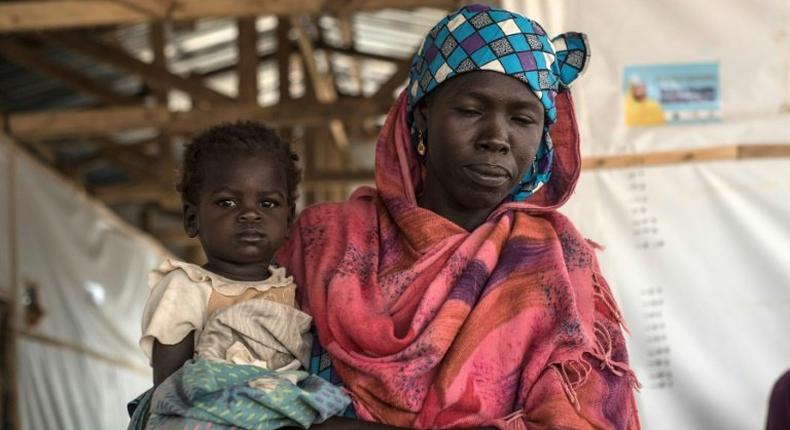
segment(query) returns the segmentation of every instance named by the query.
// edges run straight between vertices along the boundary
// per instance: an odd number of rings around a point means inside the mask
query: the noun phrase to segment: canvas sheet
[[[43,315],[37,326],[26,328],[23,312],[19,314],[18,324],[21,329],[30,333],[20,335],[17,342],[20,415],[23,429],[46,429],[124,428],[128,422],[125,404],[150,386],[151,378],[147,361],[137,345],[140,334],[140,320],[148,292],[146,274],[169,254],[152,239],[131,228],[106,208],[24,153],[15,151],[15,201],[9,203],[6,192],[3,210],[12,207],[15,212],[19,286],[24,300],[25,292],[35,290]],[[0,254],[4,258],[11,253],[8,240],[0,240]],[[6,222],[5,210],[0,222]],[[8,172],[2,169],[4,181]],[[8,267],[1,266],[3,275]],[[0,235],[9,229],[1,228]]]
[[[599,256],[603,270],[618,299],[631,330],[629,346],[633,367],[644,386],[638,397],[645,430],[763,429],[771,385],[790,365],[790,262],[790,159],[781,160],[702,163],[695,165],[583,172],[576,194],[563,210],[585,236],[607,247]]]

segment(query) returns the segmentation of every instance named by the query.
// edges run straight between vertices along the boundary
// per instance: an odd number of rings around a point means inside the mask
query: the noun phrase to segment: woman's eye
[[[530,125],[535,123],[535,122],[531,117],[523,116],[516,116],[511,119],[515,122],[524,125]]]
[[[225,199],[217,201],[217,206],[224,208],[235,208],[237,203],[233,200],[229,199]]]

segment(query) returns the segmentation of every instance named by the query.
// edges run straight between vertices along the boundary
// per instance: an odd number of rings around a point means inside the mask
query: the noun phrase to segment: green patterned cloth
[[[232,428],[266,430],[290,426],[306,428],[315,423],[319,423],[334,415],[342,414],[350,402],[350,398],[339,388],[320,378],[303,371],[277,372],[254,366],[217,363],[198,358],[187,363],[158,387],[150,398],[150,415],[146,429],[174,429],[216,430]],[[138,424],[134,418],[129,428],[143,428]]]

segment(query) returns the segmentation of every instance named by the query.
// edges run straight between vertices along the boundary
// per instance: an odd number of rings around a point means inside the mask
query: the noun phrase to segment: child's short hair
[[[277,161],[286,172],[287,190],[287,201],[293,212],[298,195],[297,188],[301,178],[301,172],[297,164],[298,160],[298,155],[292,151],[289,142],[283,139],[271,128],[259,123],[251,121],[240,121],[232,123],[221,123],[195,136],[186,147],[183,159],[182,178],[177,188],[181,193],[182,201],[197,204],[200,190],[203,180],[202,162],[219,156],[236,155],[250,155],[267,154]]]

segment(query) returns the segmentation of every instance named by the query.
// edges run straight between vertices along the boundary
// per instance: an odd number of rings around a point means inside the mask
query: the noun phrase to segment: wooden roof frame
[[[336,0],[136,0],[43,0],[41,1],[24,1],[0,2],[0,33],[23,32],[139,23],[160,20],[178,21],[217,17],[232,17],[237,18],[264,15],[314,14],[327,12],[344,14],[348,13],[348,2]],[[432,7],[450,9],[455,5],[456,1],[440,0],[353,0],[353,10],[359,11],[389,8],[411,9],[417,7]]]

